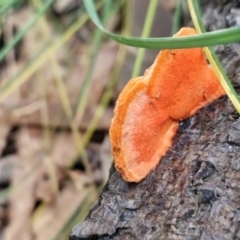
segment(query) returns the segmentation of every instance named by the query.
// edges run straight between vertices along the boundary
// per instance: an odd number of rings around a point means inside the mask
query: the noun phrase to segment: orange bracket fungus
[[[192,48],[188,49],[162,50],[151,67],[147,70],[143,76],[131,79],[120,94],[114,112],[114,117],[110,129],[110,136],[115,164],[115,166],[125,180],[131,182],[140,182],[152,170],[156,167],[162,157],[172,145],[172,139],[178,128],[179,121],[192,116],[199,109],[225,93],[211,67],[207,64],[202,48]],[[191,28],[182,28],[174,37],[184,36],[196,34],[195,30]]]

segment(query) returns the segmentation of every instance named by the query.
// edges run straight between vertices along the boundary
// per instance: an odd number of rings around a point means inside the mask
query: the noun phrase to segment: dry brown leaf
[[[17,162],[15,161],[11,184],[12,188],[9,199],[10,209],[10,216],[9,223],[4,233],[4,240],[19,239],[19,240],[32,239],[32,233],[30,223],[30,218],[36,202],[36,196],[35,192],[39,179],[42,177],[44,170],[43,166],[41,164],[41,160],[43,157],[41,138],[36,134],[29,134],[29,130],[26,128],[22,128],[19,132],[17,138],[18,153],[19,153]]]
[[[37,145],[33,146],[28,138],[26,133],[22,132],[21,136],[20,145],[25,148],[20,150],[20,157],[19,161],[15,166],[13,175],[12,184],[13,188],[10,195],[10,221],[4,233],[4,240],[19,239],[19,240],[32,239],[32,234],[31,232],[29,219],[32,211],[35,204],[34,190],[36,186],[36,182],[38,177],[36,173],[37,172],[33,172],[34,164],[35,163],[30,156],[33,154],[33,151],[29,151],[29,149],[35,150]],[[23,180],[24,176],[29,173],[31,172],[26,180]]]
[[[76,143],[74,139],[72,134],[69,132],[61,132],[59,133],[55,133],[55,136],[53,140],[53,145],[51,153],[51,157],[55,164],[56,164],[62,167],[68,167],[71,162],[73,159],[77,154],[77,150]]]
[[[66,168],[77,153],[74,140],[71,133],[67,132],[57,132],[51,136],[51,146],[48,147],[52,150],[49,155],[44,143],[42,129],[38,128],[29,128],[21,128],[17,135],[17,140],[18,154],[11,161],[15,164],[13,169],[12,182],[13,188],[11,192],[9,201],[10,205],[10,216],[9,223],[4,233],[4,240],[17,239],[21,240],[32,239],[33,230],[30,224],[31,216],[37,201],[42,201],[47,210],[42,217],[46,220],[37,220],[41,222],[40,229],[45,228],[47,234],[51,230],[47,230],[49,225],[48,218],[56,218],[57,211],[70,202],[69,198],[73,196],[77,203],[81,202],[88,192],[94,190],[88,186],[92,186],[93,181],[83,173],[76,171],[67,171]],[[66,221],[68,216],[72,214],[72,209],[67,208],[62,219],[58,218],[59,223],[57,224],[56,229],[52,229],[50,234],[54,234]],[[66,177],[72,180],[70,184],[71,193],[66,189],[59,191],[59,184],[66,184]],[[97,152],[100,148],[100,144],[95,144],[95,156],[97,156]],[[92,146],[88,151],[94,151]],[[0,171],[5,168],[0,165]],[[66,196],[66,202],[62,202],[63,200]],[[43,236],[47,236],[40,231]],[[96,161],[93,158],[92,162]],[[73,182],[75,187],[72,186]]]
[[[47,97],[47,105],[49,117],[49,125],[54,126],[60,126],[65,127],[69,126],[69,122],[61,105],[61,101],[54,80],[53,67],[49,68],[49,62],[37,73],[33,79],[26,83],[21,88],[21,95],[16,95],[12,94],[3,102],[1,107],[6,119],[14,124],[42,125],[43,123],[41,112],[45,105],[43,97],[43,92],[44,90]],[[101,48],[98,55],[95,68],[93,74],[93,80],[90,91],[90,94],[87,107],[81,123],[79,121],[79,127],[86,129],[88,125],[95,113],[106,86],[112,68],[116,57],[117,49],[117,44],[108,43]],[[71,55],[71,65],[59,64],[59,71],[64,81],[70,102],[73,107],[76,104],[79,93],[87,72],[89,61],[85,61],[83,56],[79,55]],[[98,126],[101,129],[106,129],[109,127],[112,116],[113,116],[111,108],[107,108],[105,113]],[[40,87],[38,80],[40,81],[44,81]],[[65,53],[65,58],[67,58],[69,53]],[[62,61],[60,56],[59,62]]]

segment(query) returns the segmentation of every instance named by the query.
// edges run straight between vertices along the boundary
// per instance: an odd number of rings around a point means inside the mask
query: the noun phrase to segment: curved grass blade
[[[153,0],[149,2],[148,10],[147,12],[145,21],[142,34],[142,37],[148,37],[150,33],[152,26],[153,22],[156,12],[158,4],[158,0]],[[132,78],[137,76],[139,75],[143,60],[144,55],[145,53],[145,49],[143,48],[139,49],[138,50],[132,74]]]
[[[208,47],[204,47],[206,48],[203,48],[205,53],[215,72],[222,86],[226,92],[228,96],[238,113],[240,113],[240,100],[237,94],[223,68],[218,58],[213,49],[214,48]],[[200,9],[198,2],[199,1],[192,0],[188,0],[188,3],[190,12],[192,19],[193,22],[197,32],[201,33],[206,31],[201,18]]]
[[[220,30],[194,36],[173,38],[165,37],[167,38],[145,38],[127,37],[114,34],[106,30],[101,23],[96,12],[94,5],[92,0],[83,0],[86,9],[93,22],[107,35],[112,39],[118,42],[126,45],[144,48],[169,49],[185,48],[200,47],[231,43],[240,41],[240,28],[238,27],[233,28],[229,29]]]

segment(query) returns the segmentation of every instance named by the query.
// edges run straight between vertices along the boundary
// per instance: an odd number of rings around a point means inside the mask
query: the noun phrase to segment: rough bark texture
[[[154,171],[138,184],[124,182],[119,173],[113,170],[96,206],[92,209],[84,222],[74,227],[70,239],[164,239],[240,239],[240,118],[226,96],[200,110],[197,114],[181,123],[180,128],[174,140],[173,146]],[[216,1],[206,1],[203,9],[205,22],[209,29],[212,30],[240,25],[240,1]],[[224,66],[238,93],[240,93],[240,47],[238,43],[225,46],[220,46],[216,48]]]

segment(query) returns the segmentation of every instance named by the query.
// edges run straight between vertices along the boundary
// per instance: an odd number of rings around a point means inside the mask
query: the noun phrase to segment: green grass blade
[[[49,57],[53,54],[69,40],[86,22],[89,18],[89,16],[85,13],[83,13],[79,19],[71,24],[67,29],[62,32],[61,37],[57,40],[55,40],[51,38],[49,38],[49,40],[44,46],[32,59],[28,61],[20,71],[8,80],[4,79],[3,82],[7,82],[0,88],[0,103],[10,95],[10,94],[24,83],[29,80],[33,73],[35,73],[46,61]],[[101,4],[98,4],[98,8],[102,6],[102,2]]]
[[[4,0],[0,1],[0,7],[5,6],[7,6],[15,4],[18,0],[11,0],[5,1],[7,0]]]
[[[12,8],[16,6],[17,5],[21,4],[23,1],[24,0],[16,0],[8,1],[5,0],[1,2],[0,0],[0,14],[2,14],[6,13],[6,11],[10,8]]]
[[[218,58],[213,49],[213,48],[209,47],[205,47],[204,50],[205,53],[215,72],[221,84],[232,103],[237,111],[240,113],[240,100],[237,94],[223,68]],[[197,32],[201,33],[206,31],[204,25],[202,21],[200,10],[200,5],[199,7],[198,1],[192,0],[188,0],[188,3],[191,16],[195,27]]]
[[[74,118],[76,122],[80,122],[84,113],[87,103],[91,84],[93,79],[92,78],[94,68],[99,50],[102,42],[103,32],[98,29],[97,28],[93,38],[93,42],[92,45],[94,46],[93,51],[93,53],[90,60],[90,64],[85,78],[83,82],[83,85],[79,94],[78,100],[77,103],[75,116]],[[109,19],[110,15],[114,14],[118,10],[122,3],[120,0],[114,7],[110,2],[112,2],[108,0],[104,7],[103,20],[104,23]]]
[[[15,4],[17,3],[16,0],[12,0],[14,1],[5,2],[7,1],[3,2],[1,2],[0,5],[0,13],[1,15],[7,12],[8,9],[14,7]]]
[[[149,2],[148,12],[147,10],[146,18],[142,34],[142,37],[148,37],[152,28],[153,21],[155,16],[158,4],[158,0],[153,0]],[[132,74],[132,78],[138,76],[140,73],[141,68],[143,60],[144,54],[145,54],[145,50],[146,49],[142,48],[140,49],[139,49],[137,54],[136,59],[133,70]]]
[[[240,28],[238,27],[227,29],[215,31],[203,34],[186,37],[170,38],[169,37],[163,38],[145,38],[127,37],[114,34],[106,30],[101,23],[96,12],[94,5],[92,0],[83,0],[85,6],[88,13],[92,20],[97,26],[99,28],[107,35],[112,39],[118,42],[126,45],[144,48],[163,49],[170,48],[168,49],[186,48],[199,47],[210,46],[235,42],[240,42]]]
[[[182,0],[178,0],[178,1],[175,11],[173,19],[172,31],[171,32],[172,34],[170,35],[174,35],[180,28],[180,23],[182,15],[182,10],[183,12],[182,5]]]
[[[114,89],[118,81],[119,77],[121,71],[126,57],[127,51],[127,47],[124,45],[120,45],[118,51],[114,67],[112,71],[111,70],[111,75],[108,82],[102,98],[91,121],[90,122],[86,131],[83,136],[83,143],[85,147],[90,140],[94,132],[97,127],[99,122],[103,116],[105,112],[107,106],[113,95]],[[129,1],[126,1],[124,7],[124,11],[125,13],[123,19],[123,29],[121,33],[126,34],[130,33],[131,16],[130,7]]]
[[[79,94],[77,102],[75,117],[74,117],[76,122],[82,121],[81,120],[81,119],[88,101],[89,88],[90,88],[94,68],[97,57],[102,41],[102,32],[98,30],[97,29],[93,36],[93,41],[92,46],[94,46],[92,55],[90,58],[90,64],[88,69]]]
[[[8,53],[23,37],[28,31],[28,30],[32,28],[41,16],[48,10],[50,6],[54,1],[55,0],[49,0],[47,1],[46,1],[40,10],[28,21],[25,25],[13,38],[9,43],[5,45],[5,46],[0,52],[0,63],[3,59]]]

